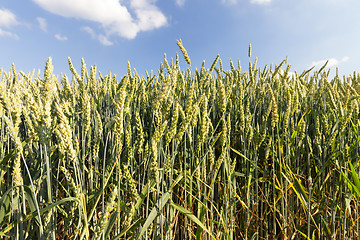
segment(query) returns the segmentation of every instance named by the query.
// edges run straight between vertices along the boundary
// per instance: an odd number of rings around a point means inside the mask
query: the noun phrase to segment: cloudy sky
[[[176,52],[180,52],[176,44],[176,39],[181,39],[190,56],[193,68],[200,68],[204,59],[206,67],[210,67],[213,61],[219,53],[225,68],[229,70],[229,58],[236,62],[239,58],[242,66],[246,71],[248,64],[248,44],[252,43],[253,57],[259,57],[258,65],[263,67],[267,64],[278,64],[287,57],[292,71],[302,72],[314,65],[320,66],[327,60],[334,73],[337,66],[341,75],[349,75],[355,71],[360,72],[360,8],[360,1],[356,0],[190,0],[0,0],[0,67],[8,71],[14,62],[17,70],[27,72],[43,68],[47,58],[52,56],[56,74],[68,73],[67,56],[71,57],[75,67],[80,68],[81,56],[85,59],[87,66],[96,64],[101,72],[106,73],[111,71],[123,77],[127,70],[127,60],[140,75],[145,75],[145,70],[157,71],[165,53],[170,58],[175,57]],[[186,66],[185,61],[181,58],[182,66]]]

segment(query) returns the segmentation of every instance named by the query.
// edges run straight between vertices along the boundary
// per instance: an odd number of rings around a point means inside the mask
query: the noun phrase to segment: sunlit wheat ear
[[[7,114],[3,116],[6,124],[6,130],[15,146],[15,158],[13,167],[12,172],[13,182],[15,186],[22,185],[23,180],[21,170],[21,156],[23,152],[23,148],[20,136],[21,136],[20,127],[22,108],[22,104],[20,100],[20,89],[15,92],[9,91],[7,97],[3,96],[0,100],[0,104],[2,104],[5,109]],[[15,190],[16,195],[20,194],[18,186]],[[14,90],[18,88],[16,85]]]
[[[230,68],[232,72],[235,72],[236,70],[233,63],[232,59],[230,59]]]
[[[251,48],[251,43],[249,43],[248,52],[248,57],[251,58],[252,49]]]
[[[272,86],[269,86],[269,90],[272,102],[272,115],[271,124],[272,128],[275,128],[279,120],[278,109],[277,105],[277,101],[275,97],[274,93],[271,87]]]
[[[55,109],[60,122],[57,129],[56,128],[55,132],[58,137],[60,142],[59,145],[59,150],[63,152],[61,153],[69,156],[69,159],[71,163],[75,163],[77,156],[73,143],[72,130],[67,117],[65,115],[63,109],[63,107],[57,104],[55,104]]]
[[[81,89],[83,85],[83,82],[80,76],[77,72],[73,65],[70,57],[68,57],[68,64],[71,72],[75,78],[79,81],[80,87]]]
[[[81,78],[84,84],[85,81],[85,77],[88,78],[88,74],[85,61],[84,58],[81,58]]]
[[[141,154],[143,151],[143,146],[145,139],[145,135],[144,133],[142,124],[139,112],[137,111],[136,110],[135,120],[136,124],[136,128],[137,136],[135,140],[135,152],[136,150],[137,154]]]
[[[208,105],[208,100],[206,97],[206,95],[203,95],[202,98],[202,105],[201,118],[200,133],[198,139],[198,148],[200,151],[200,146],[206,142],[209,132],[209,128]]]
[[[243,132],[245,129],[245,117],[244,108],[244,104],[242,99],[240,99],[239,102],[239,123],[238,127],[239,125],[239,130]]]
[[[120,94],[118,101],[116,103],[116,114],[114,128],[115,142],[117,143],[121,143],[121,139],[123,135],[124,131],[124,129],[123,125],[124,125],[123,121],[124,117],[125,99],[127,94],[125,90],[123,90]]]
[[[177,40],[177,44],[179,47],[184,57],[186,62],[190,65],[191,65],[191,62],[187,52],[182,43],[182,42],[181,38],[180,40]]]
[[[164,56],[164,64],[166,69],[168,73],[171,73],[171,68],[167,60],[166,55],[165,53]]]
[[[178,70],[180,68],[179,63],[179,57],[178,53],[176,53],[176,56],[175,65]]]
[[[283,121],[284,132],[287,133],[288,129],[288,124],[291,111],[292,99],[291,92],[289,88],[290,87],[286,87],[286,94],[287,98],[286,109]]]
[[[318,114],[315,118],[315,143],[320,155],[322,154],[321,140],[321,136],[320,123],[319,117]]]
[[[217,63],[220,57],[220,55],[217,55],[217,56],[213,62],[209,70],[208,69],[207,77],[210,77],[213,71],[214,70]]]
[[[125,135],[125,141],[126,147],[128,150],[128,156],[129,156],[128,160],[130,160],[133,156],[134,153],[133,138],[132,130],[130,120],[130,114],[127,113],[125,119],[126,124]]]
[[[87,134],[90,128],[91,120],[91,101],[89,96],[85,91],[82,95],[83,100],[82,101],[83,103],[82,110],[84,118],[84,133]]]
[[[225,113],[227,104],[227,99],[226,92],[224,84],[220,79],[219,82],[219,100],[220,112],[222,116]]]
[[[18,126],[15,126],[13,122],[9,117],[5,116],[5,121],[7,125],[7,129],[9,134],[11,137],[12,141],[14,141],[15,145],[16,152],[15,153],[15,158],[12,173],[13,180],[14,186],[19,186],[22,185],[23,180],[21,170],[21,155],[23,151],[23,149],[19,135],[19,130]],[[19,194],[19,188],[17,187],[15,190],[16,194]]]

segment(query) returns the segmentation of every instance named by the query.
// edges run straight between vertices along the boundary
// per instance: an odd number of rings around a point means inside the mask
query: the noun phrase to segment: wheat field
[[[250,62],[251,50],[249,46],[249,67],[243,72],[239,61],[236,65],[230,60],[230,69],[225,71],[218,55],[210,67],[192,70],[190,58],[181,41],[177,42],[188,66],[185,70],[180,69],[179,58],[169,60],[165,57],[157,73],[151,72],[142,77],[128,64],[128,72],[120,78],[113,74],[102,75],[94,65],[87,69],[84,59],[79,72],[68,59],[72,76],[54,76],[51,57],[47,60],[43,76],[17,71],[14,65],[9,72],[0,69],[0,234],[3,239],[320,239],[360,239],[359,199],[360,195],[359,165],[360,129],[359,109],[360,91],[360,74],[329,79],[329,71],[324,67],[317,71],[289,74],[290,67],[285,60],[278,65],[258,67],[257,60]]]

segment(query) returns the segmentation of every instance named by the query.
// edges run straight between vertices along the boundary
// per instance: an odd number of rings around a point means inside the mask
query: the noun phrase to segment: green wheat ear
[[[249,43],[248,53],[248,57],[251,58],[251,51],[252,51],[251,47],[251,43]]]
[[[177,44],[179,47],[184,57],[186,62],[190,65],[191,65],[191,61],[189,57],[187,52],[182,43],[182,42],[181,38],[180,40],[177,40]]]

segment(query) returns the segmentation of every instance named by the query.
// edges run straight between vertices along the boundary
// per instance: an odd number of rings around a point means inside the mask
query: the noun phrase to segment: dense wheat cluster
[[[359,209],[360,186],[359,175],[360,132],[359,110],[360,76],[355,74],[349,77],[328,79],[329,72],[323,70],[291,75],[285,60],[278,66],[260,68],[250,61],[248,71],[243,72],[230,61],[230,71],[225,71],[218,56],[208,70],[203,63],[200,69],[180,70],[178,57],[170,62],[165,58],[158,72],[140,76],[128,66],[128,73],[120,79],[110,73],[103,77],[94,65],[88,70],[83,60],[81,71],[77,72],[69,59],[72,76],[69,80],[66,75],[54,76],[51,58],[47,61],[43,77],[17,72],[14,66],[10,72],[0,71],[0,233],[4,238],[29,239],[356,239],[360,238]],[[179,47],[190,65],[190,59],[179,40]]]

